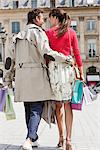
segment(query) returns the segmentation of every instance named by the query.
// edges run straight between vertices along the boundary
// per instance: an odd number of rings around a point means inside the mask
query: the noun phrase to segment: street
[[[73,127],[72,138],[73,150],[100,150],[100,95],[99,95],[97,100],[95,101],[91,104],[87,106],[83,106],[83,110],[81,111],[75,111],[74,109],[74,120]],[[16,120],[13,120],[7,121],[4,114],[2,113],[0,113],[0,150],[20,150],[22,149],[21,146],[25,140],[26,134],[26,129],[24,115],[24,110],[23,103],[14,103],[14,107],[16,114]],[[38,133],[39,135],[39,148],[33,149],[36,150],[57,150],[56,146],[58,141],[58,133],[57,126],[53,124],[51,130],[50,127],[44,122],[46,121],[41,120],[41,124],[40,124]]]

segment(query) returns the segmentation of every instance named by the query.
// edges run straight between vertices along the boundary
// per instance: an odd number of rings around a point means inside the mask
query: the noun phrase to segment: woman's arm
[[[71,44],[73,51],[76,62],[77,65],[80,73],[80,77],[83,81],[84,79],[83,66],[82,59],[79,48],[78,44],[78,40],[77,37],[76,32],[72,30],[74,32],[71,32]]]
[[[86,80],[84,79],[83,66],[77,68],[79,68],[80,76],[81,81],[82,80]]]

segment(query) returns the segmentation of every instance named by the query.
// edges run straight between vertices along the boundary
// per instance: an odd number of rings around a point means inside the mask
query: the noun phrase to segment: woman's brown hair
[[[49,17],[54,16],[52,17],[56,17],[59,21],[59,27],[57,29],[57,33],[58,31],[57,37],[59,37],[63,36],[68,29],[70,22],[70,18],[68,14],[67,16],[67,13],[62,10],[61,10],[57,8],[53,9],[52,9],[49,14]]]

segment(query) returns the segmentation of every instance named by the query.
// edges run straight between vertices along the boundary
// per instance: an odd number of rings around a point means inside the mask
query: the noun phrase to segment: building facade
[[[100,0],[0,0],[0,70],[3,70],[3,59],[4,55],[7,55],[7,50],[10,48],[12,36],[16,34],[21,30],[25,29],[26,24],[27,20],[27,12],[33,8],[38,8],[36,7],[43,9],[45,18],[45,22],[44,27],[45,29],[50,27],[50,24],[48,18],[48,14],[50,9],[54,7],[62,8],[64,10],[70,15],[72,20],[71,22],[71,26],[76,32],[78,37],[80,49],[84,65],[84,72],[86,79],[87,80],[89,84],[94,84],[99,81],[100,81]],[[2,34],[1,29],[2,31],[2,27],[4,27],[6,31],[7,35],[6,36],[6,41],[7,42],[3,43],[1,35]]]

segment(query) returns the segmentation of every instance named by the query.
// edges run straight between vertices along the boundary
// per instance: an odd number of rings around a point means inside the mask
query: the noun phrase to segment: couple
[[[32,145],[38,138],[37,132],[43,110],[44,105],[45,101],[50,100],[54,97],[49,81],[49,78],[47,74],[47,68],[46,64],[49,62],[46,60],[53,61],[63,63],[69,63],[67,62],[73,63],[73,59],[70,58],[71,52],[71,47],[73,48],[73,52],[76,60],[76,62],[79,68],[80,74],[81,79],[83,79],[83,75],[82,60],[80,56],[76,34],[73,30],[69,28],[70,21],[68,17],[65,12],[58,10],[60,9],[55,9],[51,10],[50,15],[49,13],[50,22],[53,27],[45,33],[41,27],[44,22],[43,13],[40,9],[34,9],[28,13],[27,17],[28,21],[26,30],[21,32],[15,37],[14,41],[14,45],[13,51],[9,50],[8,54],[6,58],[5,67],[5,74],[4,79],[5,83],[9,86],[11,85],[11,79],[13,71],[14,65],[16,70],[15,73],[15,102],[24,102],[25,112],[26,123],[28,132],[27,133],[26,141],[23,145],[23,149],[28,150],[32,150]],[[72,121],[73,117],[71,108],[70,103],[66,102],[64,105],[65,116],[66,132],[67,130],[66,139],[66,150],[72,150],[71,141],[71,137]],[[56,115],[59,131],[59,140],[58,147],[63,145],[64,138],[63,135],[63,125],[62,114],[63,116],[62,110],[63,104],[60,102],[56,102]],[[70,32],[70,41],[69,36],[68,32]],[[60,99],[54,99],[58,101]],[[49,43],[48,41],[49,38]],[[49,45],[50,42],[50,47]]]

